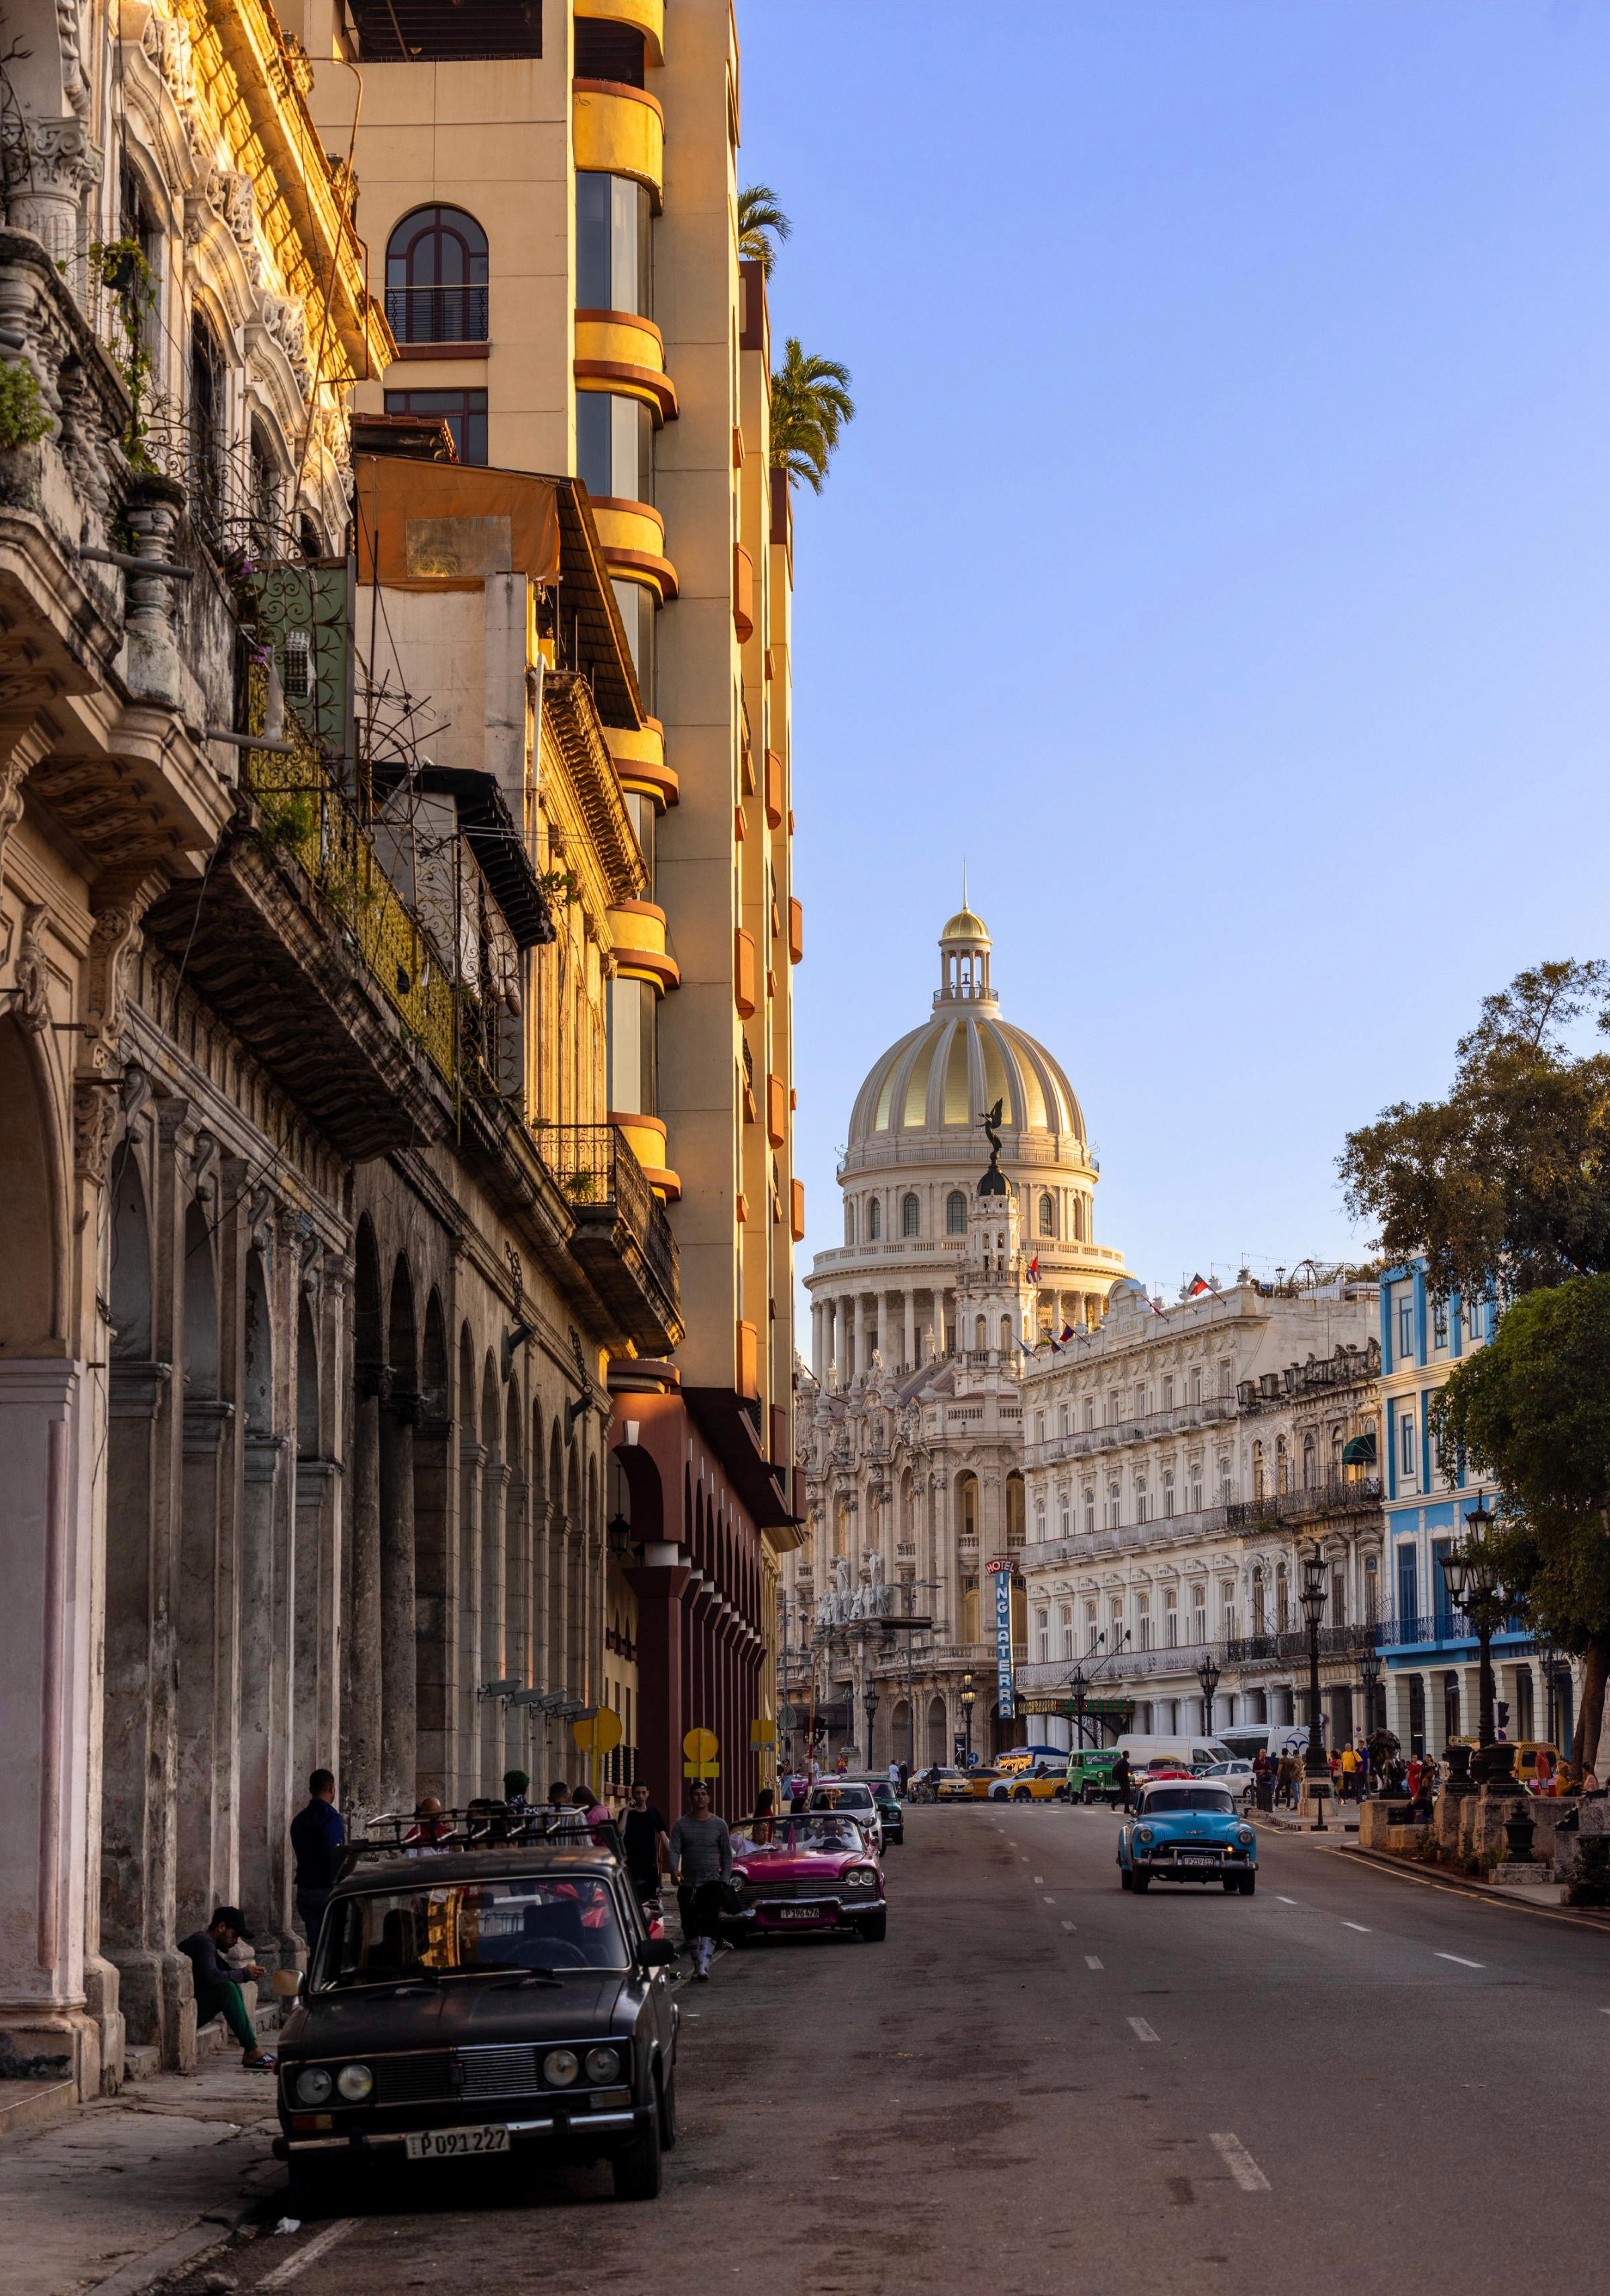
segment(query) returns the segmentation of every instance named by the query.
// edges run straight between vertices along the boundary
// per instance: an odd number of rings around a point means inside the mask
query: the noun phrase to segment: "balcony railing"
[[[386,316],[398,345],[452,344],[489,340],[489,289],[486,283],[387,288],[385,295]]]
[[[1473,1627],[1462,1615],[1450,1611],[1391,1619],[1383,1624],[1382,1639],[1389,1644],[1474,1645],[1478,1640]],[[1531,1625],[1522,1617],[1512,1614],[1495,1630],[1499,1634],[1531,1635]]]
[[[1352,1480],[1336,1477],[1317,1485],[1287,1490],[1242,1502],[1232,1502],[1226,1510],[1226,1529],[1253,1529],[1265,1521],[1287,1521],[1376,1511],[1380,1505],[1384,1488],[1379,1478],[1361,1478]]]
[[[1305,1627],[1228,1639],[1223,1644],[1227,1663],[1242,1666],[1267,1662],[1282,1663],[1307,1659],[1310,1636]],[[1322,1658],[1352,1656],[1380,1646],[1387,1637],[1386,1622],[1379,1620],[1357,1624],[1322,1625],[1319,1630],[1319,1653]]]
[[[633,1152],[619,1128],[609,1125],[542,1125],[536,1135],[539,1155],[572,1208],[576,1222],[575,1249],[589,1264],[595,1281],[629,1311],[643,1288],[628,1261],[638,1257],[678,1325],[679,1279],[678,1247],[664,1208],[654,1194]],[[669,1349],[676,1340],[662,1337],[653,1343]]]
[[[1060,1461],[1088,1456],[1120,1446],[1148,1440],[1170,1433],[1220,1423],[1236,1416],[1237,1403],[1235,1396],[1213,1395],[1143,1414],[1126,1413],[1098,1426],[1048,1437],[1028,1448],[1027,1458],[1029,1464],[1052,1464]]]

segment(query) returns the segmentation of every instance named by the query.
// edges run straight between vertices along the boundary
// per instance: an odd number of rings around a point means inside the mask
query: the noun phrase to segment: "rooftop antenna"
[[[965,858],[962,866],[963,886],[963,896],[962,907],[965,912],[968,906],[966,865]]]

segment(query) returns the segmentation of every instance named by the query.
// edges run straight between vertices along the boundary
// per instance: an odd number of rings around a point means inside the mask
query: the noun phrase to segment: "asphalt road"
[[[300,2296],[391,2296],[396,2290],[596,2292],[659,2284],[703,2296],[727,2285],[771,2296],[883,2296],[916,2290],[1098,2296],[1215,2285],[1243,2296],[1460,2292],[1538,2273],[1562,2287],[1599,2286],[1606,2251],[1598,2153],[1610,2045],[1610,1937],[1357,1864],[1304,1838],[1261,1835],[1256,1897],[1156,1886],[1143,1898],[1119,1891],[1109,1812],[987,1807],[912,1810],[904,1847],[889,1853],[891,1916],[886,1945],[794,1943],[721,1956],[711,1986],[685,1988],[680,2137],[658,2203],[616,2204],[604,2168],[512,2186],[506,2170],[419,2169],[369,2214],[256,2243],[222,2263],[241,2289],[293,2286]]]

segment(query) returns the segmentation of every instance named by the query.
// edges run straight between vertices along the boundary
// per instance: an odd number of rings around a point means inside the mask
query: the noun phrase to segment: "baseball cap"
[[[252,1934],[240,1908],[231,1906],[221,1906],[215,1908],[209,1926],[216,1926],[220,1922],[234,1930],[241,1939],[249,1943],[253,1942]]]

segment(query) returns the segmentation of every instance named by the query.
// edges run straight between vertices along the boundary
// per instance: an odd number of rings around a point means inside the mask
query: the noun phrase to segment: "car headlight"
[[[1138,1841],[1149,1843],[1154,1840],[1154,1828],[1143,1824],[1135,1828],[1135,1837]]]
[[[297,2101],[307,2105],[314,2106],[323,2103],[330,2097],[333,2085],[330,2072],[323,2067],[311,2067],[301,2071],[294,2080],[294,2095]]]
[[[613,2083],[620,2078],[620,2067],[619,2054],[613,2048],[599,2047],[589,2050],[584,2061],[588,2081],[600,2084]]]
[[[551,2086],[566,2087],[575,2083],[579,2069],[579,2060],[575,2053],[567,2049],[556,2049],[549,2052],[544,2058],[542,2069],[545,2080]]]
[[[341,2098],[351,2103],[361,2103],[369,2097],[374,2087],[374,2073],[366,2064],[356,2063],[343,2066],[337,2077],[336,2087]]]
[[[1244,1845],[1249,1845],[1253,1841],[1254,1836],[1253,1830],[1247,1826],[1244,1825],[1237,1829],[1237,1839]]]
[[[848,1884],[852,1887],[862,1887],[870,1888],[875,1885],[876,1875],[871,1869],[864,1867],[850,1869],[845,1877]]]

